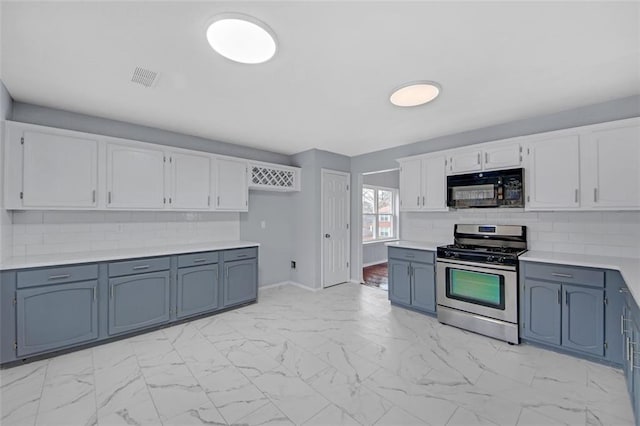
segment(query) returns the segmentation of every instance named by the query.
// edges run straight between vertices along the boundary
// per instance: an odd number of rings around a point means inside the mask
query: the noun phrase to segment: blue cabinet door
[[[561,285],[557,284],[544,282],[531,279],[526,279],[524,285],[524,304],[523,311],[524,317],[523,336],[530,339],[552,344],[557,345],[561,345]]]
[[[604,292],[600,289],[569,285],[563,285],[563,298],[562,345],[565,347],[600,356],[604,356]]]
[[[219,307],[219,300],[218,296],[219,288],[219,269],[217,264],[192,267],[178,269],[177,292],[177,318],[182,318],[201,313],[214,310]]]
[[[434,265],[418,263],[411,263],[412,278],[411,287],[412,298],[411,301],[412,306],[428,312],[436,313],[435,269]]]
[[[389,259],[388,266],[388,279],[389,281],[388,296],[391,302],[400,304],[409,305],[411,304],[411,287],[410,266],[410,262],[393,259]]]
[[[170,318],[170,275],[169,271],[127,276],[109,279],[109,308],[108,333],[112,335],[143,328],[167,322]]]
[[[252,301],[257,298],[257,259],[249,259],[245,260],[233,261],[224,263],[223,298],[223,306],[225,307]]]
[[[97,339],[98,335],[97,284],[96,280],[68,284],[50,285],[16,291],[17,315],[17,355],[21,356],[49,351],[82,343]]]

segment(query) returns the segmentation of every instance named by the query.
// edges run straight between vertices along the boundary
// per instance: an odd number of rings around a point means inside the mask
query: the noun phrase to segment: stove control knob
[[[453,256],[453,253],[450,251],[446,251],[445,253],[445,257],[447,257],[448,258]]]
[[[487,262],[493,262],[495,259],[495,257],[493,256],[488,256],[486,259]]]
[[[498,262],[503,263],[507,260],[506,259],[505,257],[500,257],[496,260],[498,260]]]

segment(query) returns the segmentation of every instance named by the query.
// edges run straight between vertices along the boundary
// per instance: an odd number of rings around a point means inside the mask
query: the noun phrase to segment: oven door
[[[498,265],[488,265],[471,262],[444,260],[437,259],[437,294],[438,304],[443,306],[517,324],[517,273],[513,267],[502,267]]]

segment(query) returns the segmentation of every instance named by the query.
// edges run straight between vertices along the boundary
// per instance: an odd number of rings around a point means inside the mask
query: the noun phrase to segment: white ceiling
[[[485,126],[572,108],[640,93],[640,2],[585,2],[281,2],[6,2],[2,2],[1,78],[15,100],[119,120],[290,154],[314,148],[355,155]],[[277,56],[263,65],[242,65],[225,60],[210,49],[205,37],[207,21],[216,14],[233,11],[249,14],[270,25],[279,40]],[[442,94],[434,103],[411,109],[394,107],[387,101],[392,90],[404,82],[433,79],[442,85]],[[129,82],[136,65],[160,72],[156,87],[148,88]]]

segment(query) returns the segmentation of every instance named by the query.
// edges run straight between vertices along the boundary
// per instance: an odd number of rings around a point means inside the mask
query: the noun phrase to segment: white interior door
[[[350,200],[350,193],[349,189],[350,173],[327,170],[322,170],[322,254],[322,285],[326,287],[345,282],[349,280],[350,246],[350,239],[349,220],[350,210],[349,206]]]

